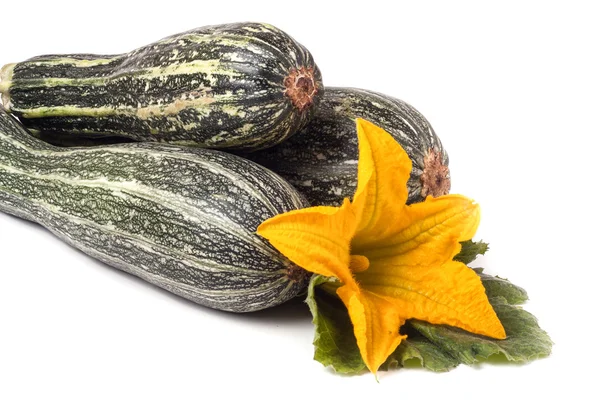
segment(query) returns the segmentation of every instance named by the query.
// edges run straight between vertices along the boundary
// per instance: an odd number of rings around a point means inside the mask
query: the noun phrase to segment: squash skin
[[[408,184],[408,203],[420,202],[430,195],[435,197],[450,192],[449,158],[440,140],[425,117],[413,107],[398,99],[379,93],[362,89],[326,87],[323,98],[315,115],[309,124],[293,138],[275,147],[247,155],[250,159],[267,167],[283,177],[303,193],[313,206],[322,205],[339,206],[345,198],[353,198],[357,183],[358,145],[355,118],[363,118],[381,127],[393,136],[409,155],[413,166]]]
[[[81,54],[39,56],[19,63],[6,65],[0,75],[0,90],[5,108],[17,116],[28,129],[41,132],[93,137],[118,136],[140,141],[152,141],[209,148],[252,151],[272,146],[289,138],[309,121],[321,97],[322,87],[321,74],[310,53],[286,33],[268,24],[247,22],[203,27],[174,35],[122,55],[103,55]]]
[[[64,241],[93,257],[185,298],[208,307],[233,312],[250,312],[278,305],[294,297],[306,288],[308,274],[285,258],[265,240],[255,233],[256,227],[264,220],[280,213],[306,206],[304,198],[280,177],[258,165],[236,156],[214,150],[190,149],[151,143],[135,143],[85,148],[57,148],[30,136],[15,119],[0,109],[0,211],[41,224]]]

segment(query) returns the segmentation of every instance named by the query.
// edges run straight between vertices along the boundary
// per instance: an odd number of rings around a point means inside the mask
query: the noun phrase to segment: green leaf
[[[486,289],[487,297],[493,297],[502,296],[511,304],[523,304],[528,298],[526,291],[522,288],[509,282],[508,280],[483,274],[483,268],[472,268],[481,277],[482,283]],[[489,249],[489,244],[482,241],[476,242],[469,240],[461,243],[461,251],[454,258],[454,260],[468,264],[475,260],[477,256],[485,254]]]
[[[547,334],[539,326],[535,317],[516,305],[526,300],[527,296],[524,290],[503,279],[480,274],[490,301],[503,325],[507,334],[507,339],[497,340],[467,332],[457,328],[413,320],[406,323],[401,332],[409,336],[394,352],[383,365],[382,369],[410,366],[416,362],[427,369],[434,371],[448,371],[461,363],[472,364],[483,360],[498,353],[511,362],[524,362],[549,355],[552,347],[552,342]],[[313,322],[315,326],[315,359],[326,366],[330,366],[339,373],[356,374],[366,370],[353,334],[352,325],[345,307],[335,294],[335,285],[330,277],[314,276],[309,286],[307,302],[313,315]]]
[[[356,374],[366,369],[354,336],[353,329],[346,307],[336,295],[325,290],[325,284],[332,281],[332,278],[328,278],[315,274],[311,279],[306,302],[312,312],[315,329],[315,337],[313,343],[315,347],[314,359],[326,366],[331,366],[336,372],[346,374]]]
[[[502,278],[496,277],[481,273],[478,273],[481,279],[483,286],[485,287],[488,298],[501,297],[507,300],[508,303],[514,305],[523,304],[528,298],[527,292],[522,288],[513,284],[507,280]]]
[[[412,332],[406,340],[402,341],[400,345],[390,356],[382,366],[383,370],[410,366],[413,361],[417,361],[421,367],[425,367],[436,372],[445,372],[459,365],[459,361],[455,358],[447,354],[440,348],[417,332],[417,331]]]
[[[473,364],[496,354],[501,354],[510,362],[526,362],[538,358],[547,356],[551,353],[552,342],[547,333],[540,328],[535,317],[531,314],[517,306],[509,304],[502,296],[489,299],[503,325],[507,334],[507,338],[503,340],[498,340],[478,335],[472,334],[457,328],[440,325],[435,325],[420,321],[410,321],[411,326],[445,353],[462,363]]]
[[[461,251],[454,258],[454,260],[462,262],[465,264],[468,264],[475,260],[478,255],[482,255],[486,253],[489,249],[489,245],[483,241],[475,242],[471,240],[461,242]]]

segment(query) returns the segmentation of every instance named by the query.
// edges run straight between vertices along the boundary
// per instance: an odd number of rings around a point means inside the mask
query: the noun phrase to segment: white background
[[[47,53],[121,53],[181,31],[205,25],[251,20],[268,22],[283,29],[311,50],[321,69],[326,85],[360,87],[384,92],[410,102],[430,120],[450,154],[453,192],[470,196],[481,203],[483,214],[478,238],[491,242],[491,251],[477,264],[526,288],[532,298],[524,307],[535,314],[556,343],[551,357],[522,366],[484,364],[475,368],[463,366],[440,375],[417,368],[380,374],[380,384],[371,376],[339,377],[312,359],[312,326],[307,308],[301,304],[249,315],[234,315],[210,310],[187,302],[95,261],[65,245],[42,228],[6,215],[0,215],[0,399],[177,399],[246,397],[291,399],[326,398],[461,398],[520,399],[556,394],[595,399],[597,367],[598,271],[598,145],[600,105],[600,15],[591,2],[450,2],[388,2],[260,1],[143,2],[138,5],[104,0],[100,2],[6,1],[2,4],[0,65]]]

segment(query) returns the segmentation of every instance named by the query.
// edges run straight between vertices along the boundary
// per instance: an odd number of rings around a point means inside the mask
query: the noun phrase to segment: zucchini
[[[254,232],[261,222],[277,214],[306,206],[304,198],[285,181],[265,168],[237,156],[214,150],[184,148],[154,143],[132,143],[82,148],[58,148],[34,138],[11,116],[0,109],[0,210],[42,225],[64,241],[93,257],[171,292],[208,307],[235,312],[249,312],[273,306],[289,300],[305,288],[308,273],[289,261]]]
[[[328,88],[324,92],[324,96],[315,115],[309,124],[293,138],[273,148],[246,155],[251,159],[271,169],[286,179],[305,195],[312,205],[339,205],[345,197],[352,197],[356,188],[357,178],[358,147],[355,122],[355,118],[363,118],[385,129],[407,152],[413,164],[413,168],[408,183],[409,203],[423,201],[429,194],[435,197],[448,193],[450,189],[450,176],[448,166],[448,156],[435,132],[423,115],[410,105],[398,99],[372,91],[353,88]]]
[[[255,23],[237,23],[199,28],[168,37],[125,54],[117,55],[100,55],[80,54],[39,56],[20,63],[4,65],[0,78],[0,86],[4,107],[18,117],[27,128],[34,131],[90,136],[119,136],[141,141],[153,141],[212,148],[251,151],[272,146],[290,137],[308,122],[321,96],[322,89],[321,74],[310,53],[284,32],[270,25]]]

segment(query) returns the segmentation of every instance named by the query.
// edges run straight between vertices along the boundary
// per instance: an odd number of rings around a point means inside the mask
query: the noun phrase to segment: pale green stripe
[[[17,79],[13,82],[10,83],[19,88],[39,88],[63,86],[102,86],[106,84],[108,80],[106,77],[93,77],[89,78],[51,78],[29,79]]]
[[[166,65],[143,69],[136,71],[128,71],[122,72],[118,70],[111,74],[103,77],[77,78],[57,78],[35,79],[18,79],[14,82],[20,87],[42,87],[47,86],[51,87],[62,86],[101,86],[105,85],[109,82],[117,82],[122,79],[149,80],[153,78],[178,75],[205,74],[205,78],[215,84],[218,78],[214,75],[224,76],[228,76],[233,78],[242,76],[242,73],[238,72],[226,67],[220,60],[195,60],[186,63]]]
[[[197,109],[206,108],[212,103],[227,96],[217,96],[213,97],[203,97],[195,99],[187,100],[178,99],[171,103],[164,103],[160,105],[151,105],[144,107],[130,107],[126,106],[108,107],[80,107],[72,105],[45,107],[41,107],[29,109],[20,109],[17,111],[22,112],[23,117],[28,118],[58,117],[62,116],[77,117],[81,116],[100,117],[119,115],[125,115],[134,116],[142,120],[150,118],[154,116],[165,116],[178,114],[181,110],[192,107]]]
[[[31,64],[36,66],[51,65],[69,65],[82,68],[94,66],[105,65],[110,63],[124,56],[120,55],[112,58],[84,59],[77,59],[70,57],[63,57],[41,60],[25,61],[24,64]]]
[[[120,111],[110,107],[100,107],[96,108],[71,106],[64,106],[60,107],[41,107],[30,109],[23,112],[23,118],[37,118],[63,116],[86,116],[101,117],[122,114],[131,114],[131,112],[124,110]],[[15,111],[21,111],[20,109]]]

